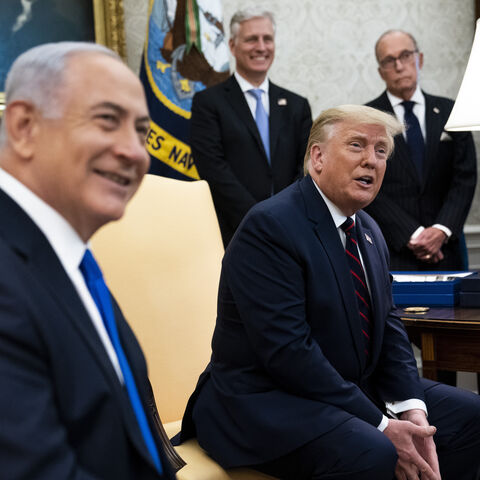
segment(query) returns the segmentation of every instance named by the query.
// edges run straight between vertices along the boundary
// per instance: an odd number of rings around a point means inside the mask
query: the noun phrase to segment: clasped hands
[[[443,231],[435,227],[426,227],[415,239],[411,239],[407,245],[418,259],[427,263],[437,263],[444,258],[441,248],[447,237]]]
[[[441,478],[436,448],[433,437],[436,431],[435,427],[429,425],[424,411],[419,409],[412,409],[401,414],[400,420],[390,419],[384,433],[393,443],[397,451],[398,459],[395,471],[396,480],[441,480]]]

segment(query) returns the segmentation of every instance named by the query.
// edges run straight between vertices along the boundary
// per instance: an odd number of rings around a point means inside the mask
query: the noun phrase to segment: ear
[[[381,68],[380,65],[377,69],[377,70],[379,74],[382,79],[383,80],[385,81],[384,73]]]
[[[229,47],[230,51],[232,54],[233,56],[234,40],[233,38],[230,38],[228,42]]]
[[[318,175],[320,174],[323,168],[324,162],[324,145],[320,143],[316,143],[311,146],[310,151],[310,166],[313,172],[314,172]]]
[[[38,130],[38,121],[39,115],[37,110],[30,102],[22,100],[18,100],[10,103],[4,113],[4,118],[8,141],[12,149],[21,157],[26,159],[31,158],[34,152],[35,135]]]
[[[421,52],[419,52],[418,57],[418,68],[419,70],[422,69],[423,65],[423,53]]]

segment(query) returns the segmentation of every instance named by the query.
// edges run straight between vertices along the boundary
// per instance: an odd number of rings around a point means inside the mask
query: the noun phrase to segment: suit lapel
[[[287,112],[287,105],[283,101],[287,99],[281,99],[281,89],[273,83],[269,82],[269,107],[270,105],[269,124],[270,148],[272,163],[275,156],[275,151],[282,125],[284,122],[285,116]]]
[[[255,140],[259,149],[262,152],[266,162],[268,162],[265,150],[256,124],[244,95],[234,76],[231,76],[229,80],[225,83],[224,90],[227,101],[231,105],[233,110],[241,121],[244,123]]]
[[[382,342],[379,340],[383,338],[384,328],[381,299],[384,298],[381,281],[383,277],[374,273],[382,271],[382,267],[379,261],[379,256],[372,232],[363,226],[360,215],[356,214],[356,220],[357,235],[360,250],[365,268],[365,272],[368,278],[372,308],[372,314],[373,322],[371,346],[372,346],[370,367],[375,365],[380,353]]]
[[[439,139],[443,130],[443,125],[441,111],[434,98],[424,92],[423,92],[425,99],[425,114],[426,136],[426,152],[423,170],[424,185],[426,184],[425,179],[429,178],[429,173],[434,166],[438,151]]]
[[[413,162],[410,155],[409,149],[403,134],[395,136],[395,149],[394,156],[389,161],[393,161],[395,156],[397,167],[405,170],[412,180],[419,184],[420,184],[420,179],[416,167]],[[396,115],[385,91],[378,99],[378,103],[374,107],[391,114]],[[388,169],[388,162],[387,167]]]
[[[332,269],[336,278],[339,294],[347,316],[347,322],[350,328],[358,359],[362,372],[365,367],[365,357],[363,350],[361,331],[358,312],[350,270],[342,243],[328,208],[320,195],[316,189],[310,176],[307,175],[300,183],[300,187],[304,196],[307,213],[308,218],[314,223],[314,230],[329,260]]]
[[[148,462],[152,462],[144,444],[131,407],[126,402],[126,393],[120,382],[107,354],[104,346],[75,288],[47,239],[30,218],[10,197],[0,190],[0,219],[15,219],[11,222],[0,222],[0,234],[16,254],[23,258],[29,269],[40,285],[47,290],[65,316],[65,320],[70,322],[88,348],[98,364],[105,377],[107,383],[113,391],[123,413],[126,425],[133,442]],[[116,314],[118,320],[119,310]]]

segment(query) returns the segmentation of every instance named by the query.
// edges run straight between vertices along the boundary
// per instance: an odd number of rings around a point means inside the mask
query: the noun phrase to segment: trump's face
[[[143,89],[137,77],[118,60],[98,53],[80,53],[70,57],[60,94],[61,114],[59,118],[38,118],[34,156],[31,165],[31,189],[66,218],[83,239],[87,240],[100,226],[122,216],[126,205],[137,189],[149,165],[149,159],[143,143],[149,126],[149,118]]]
[[[312,146],[310,153],[310,173],[322,191],[346,216],[350,216],[372,202],[381,187],[386,167],[386,162],[390,152],[390,143],[384,125],[366,124],[360,124],[347,121],[343,121],[329,127],[331,130],[326,141]]]

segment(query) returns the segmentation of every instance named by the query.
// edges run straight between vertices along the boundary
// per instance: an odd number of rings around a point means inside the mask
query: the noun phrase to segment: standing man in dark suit
[[[366,210],[379,224],[390,251],[392,270],[461,270],[465,267],[462,255],[463,227],[472,202],[476,183],[476,156],[471,133],[444,131],[444,126],[450,114],[454,102],[449,99],[430,95],[422,91],[418,83],[419,74],[423,64],[423,54],[419,51],[416,40],[411,34],[398,30],[390,30],[383,34],[376,43],[375,50],[379,74],[386,84],[386,91],[379,97],[367,104],[372,107],[395,114],[399,120],[407,124],[406,134],[396,138],[394,154],[390,160],[382,187],[377,197]]]
[[[235,12],[230,23],[231,37],[229,41],[230,49],[236,61],[236,73],[225,82],[197,93],[193,99],[191,123],[191,148],[200,177],[208,181],[212,193],[224,244],[227,245],[245,214],[256,203],[280,191],[299,177],[311,123],[311,111],[307,100],[270,82],[266,76],[274,58],[275,48],[275,25],[272,13],[256,8]]]
[[[407,335],[392,305],[387,248],[377,224],[361,209],[370,203],[380,189],[388,158],[393,148],[393,136],[403,129],[394,117],[366,106],[345,106],[325,111],[313,124],[306,156],[307,176],[273,197],[253,207],[243,221],[225,254],[220,281],[217,320],[212,343],[212,358],[188,404],[181,433],[184,439],[196,433],[200,445],[224,467],[248,465],[283,479],[392,480],[395,471],[397,479],[430,480],[442,480],[473,480],[480,464],[480,396],[420,378]]]
[[[121,217],[128,202],[137,189],[149,164],[143,141],[150,125],[148,112],[141,83],[115,53],[102,46],[86,43],[65,42],[42,45],[25,52],[14,63],[6,80],[6,108],[0,129],[0,466],[2,478],[20,480],[132,480],[174,479],[149,411],[147,369],[141,349],[115,301],[110,295],[88,246],[88,239],[104,224]]]

